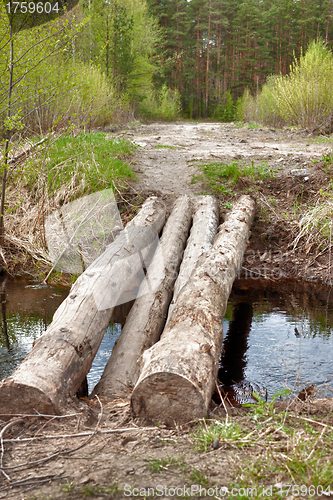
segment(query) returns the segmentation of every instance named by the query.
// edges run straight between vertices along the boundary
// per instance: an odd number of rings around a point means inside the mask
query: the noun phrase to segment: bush
[[[332,92],[333,78],[333,56],[332,52],[324,47],[323,43],[318,41],[311,43],[305,55],[301,56],[300,60],[293,63],[290,74],[284,77],[280,76],[276,78],[273,93],[280,116],[290,123],[313,130],[326,126],[330,123],[333,110],[333,96]]]
[[[225,96],[222,103],[217,104],[217,105],[214,110],[212,115],[214,119],[220,120],[224,122],[230,122],[234,120],[235,110],[235,109],[232,97],[231,92],[229,89],[225,94]]]
[[[265,125],[278,128],[283,126],[287,124],[287,120],[277,110],[275,94],[274,94],[276,83],[277,76],[270,76],[267,80],[267,82],[264,86],[260,94],[258,95],[256,105],[257,110],[256,117],[256,121]]]
[[[27,75],[22,95],[23,100],[26,104],[22,114],[27,116],[24,124],[32,131],[42,132],[51,129],[67,126],[72,123],[87,128],[102,126],[111,121],[113,111],[117,104],[110,84],[98,68],[80,63],[74,63],[58,57],[48,62],[49,68],[38,68],[38,72],[34,71]]]
[[[156,120],[163,120],[170,121],[179,119],[181,112],[180,96],[178,90],[171,90],[164,84],[158,93],[151,87],[147,92],[139,108],[140,114],[149,119]]]
[[[243,95],[237,100],[236,109],[236,117],[237,121],[242,122],[251,122],[256,121],[256,109],[257,107],[255,99],[252,96],[249,89],[245,89]]]
[[[295,60],[290,69],[290,74],[285,76],[281,75],[270,77],[255,100],[248,91],[244,92],[237,105],[238,119],[245,121],[257,121],[270,126],[294,125],[314,131],[331,127],[333,112],[333,54],[320,40],[310,44],[306,53],[300,57],[299,61]]]

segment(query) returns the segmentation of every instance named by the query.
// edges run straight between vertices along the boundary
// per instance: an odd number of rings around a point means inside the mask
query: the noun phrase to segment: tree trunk
[[[241,264],[250,233],[250,228],[254,215],[255,203],[249,196],[242,196],[236,204],[220,229],[213,246],[180,293],[167,327],[164,331],[159,342],[144,352],[143,357],[141,374],[131,396],[131,407],[134,415],[155,422],[164,422],[170,425],[187,422],[205,416],[216,381],[220,353],[223,337],[223,319],[232,285]]]
[[[67,298],[56,311],[52,322],[45,333],[36,342],[31,352],[11,376],[0,382],[0,397],[3,413],[30,413],[35,410],[45,413],[59,413],[66,408],[66,399],[74,396],[90,368],[116,305],[125,301],[127,295],[138,293],[131,289],[133,285],[133,276],[137,277],[140,270],[144,280],[143,266],[148,267],[149,256],[154,243],[159,240],[157,234],[164,226],[166,209],[163,202],[154,197],[146,201],[138,215],[133,219],[99,258],[81,275],[73,286]]]
[[[140,297],[135,301],[121,334],[114,347],[101,379],[91,395],[99,394],[106,398],[129,397],[130,393],[138,379],[140,369],[137,362],[144,351],[155,343],[159,338],[163,328],[174,285],[186,242],[191,221],[192,210],[189,197],[185,196],[176,201],[174,208],[164,228],[160,243],[160,251],[155,253],[152,263],[148,270],[149,281],[152,285],[156,284],[151,293],[147,293],[143,290],[139,292]],[[146,287],[145,282],[140,287]]]
[[[189,236],[178,276],[174,287],[173,296],[168,312],[167,324],[170,318],[179,294],[181,290],[188,281],[192,273],[197,267],[200,257],[211,249],[217,230],[219,218],[219,210],[216,198],[212,196],[201,196],[194,199],[194,210],[193,221],[191,231]]]

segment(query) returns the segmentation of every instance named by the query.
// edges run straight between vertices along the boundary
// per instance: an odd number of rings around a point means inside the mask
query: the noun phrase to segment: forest
[[[326,48],[331,48],[333,32],[332,20],[333,6],[330,0],[189,0],[81,0],[78,4],[58,18],[37,26],[10,32],[6,1],[1,4],[0,20],[1,52],[0,70],[1,116],[7,115],[11,43],[13,48],[11,103],[11,115],[34,131],[47,130],[71,120],[84,126],[101,125],[121,117],[125,119],[135,115],[153,119],[174,119],[181,115],[185,118],[210,118],[226,121],[234,120],[237,100],[246,92],[257,95],[270,75],[287,75],[294,61],[305,53],[311,42],[319,39]]]
[[[231,119],[233,103],[248,89],[252,92],[258,92],[271,74],[287,74],[293,61],[306,51],[309,44],[318,38],[331,48],[333,31],[332,20],[333,6],[330,0],[190,0],[148,0],[151,12],[158,18],[159,26],[163,29],[164,39],[157,52],[166,67],[157,81],[166,83],[170,88],[178,90],[181,96],[183,115],[190,118],[212,117],[223,120]]]

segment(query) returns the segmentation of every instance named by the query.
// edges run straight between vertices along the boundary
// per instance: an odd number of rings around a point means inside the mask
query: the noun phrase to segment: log
[[[164,203],[153,196],[144,203],[139,213],[107,248],[103,254],[77,279],[68,296],[55,313],[52,321],[47,330],[36,342],[32,350],[11,376],[0,382],[0,399],[3,413],[30,413],[36,410],[45,414],[58,414],[65,410],[68,399],[72,400],[89,370],[96,354],[115,307],[121,300],[122,292],[132,285],[133,275],[139,272],[143,273],[142,266],[148,259],[154,242],[158,241],[158,234],[164,225],[166,212]]]
[[[254,215],[255,203],[249,196],[242,196],[235,204],[231,212],[220,227],[212,248],[181,291],[167,326],[163,332],[160,341],[144,352],[142,358],[142,370],[131,397],[131,406],[134,416],[154,422],[164,422],[168,425],[188,422],[206,415],[216,381],[223,335],[223,319],[232,285],[241,264],[250,233],[250,228]]]
[[[177,199],[177,200],[164,228],[160,243],[161,252],[156,252],[148,271],[149,280],[152,285],[152,293],[146,293],[145,289],[141,290],[128,316],[123,330],[112,351],[111,356],[104,370],[102,377],[92,392],[92,396],[98,394],[109,399],[120,397],[128,397],[138,378],[140,369],[138,362],[143,352],[158,340],[163,329],[169,304],[172,296],[172,290],[176,279],[187,238],[192,217],[192,209],[190,199],[187,195]],[[147,283],[143,282],[141,288],[147,288]]]
[[[178,276],[174,288],[172,300],[168,312],[167,324],[172,314],[176,301],[181,290],[188,281],[191,275],[197,267],[199,260],[212,246],[217,230],[219,218],[219,209],[217,199],[213,196],[197,196],[192,202],[194,206],[193,211],[193,220],[190,235],[187,242],[186,247]]]

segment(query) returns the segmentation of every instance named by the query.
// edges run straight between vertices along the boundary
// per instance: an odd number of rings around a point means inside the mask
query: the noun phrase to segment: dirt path
[[[270,129],[240,127],[227,123],[161,123],[156,123],[131,127],[126,136],[141,146],[134,169],[138,175],[137,189],[143,191],[152,191],[170,195],[179,195],[185,193],[198,193],[202,188],[197,184],[191,184],[192,176],[198,172],[194,161],[222,161],[229,162],[234,159],[251,161],[253,159],[267,160],[270,166],[278,168],[285,167],[286,170],[302,167],[309,167],[312,160],[321,158],[323,154],[331,152],[333,144],[315,144],[312,139],[304,134],[288,131],[274,131]]]
[[[260,277],[272,279],[293,277],[325,282],[331,284],[333,280],[328,248],[323,251],[323,242],[306,235],[295,246],[294,242],[301,230],[300,221],[308,208],[322,203],[323,195],[332,179],[332,158],[333,138],[311,136],[307,132],[289,129],[279,130],[244,126],[240,127],[232,123],[200,123],[179,122],[171,123],[134,124],[120,134],[140,145],[133,165],[138,180],[133,187],[142,194],[159,194],[171,205],[175,198],[182,194],[214,193],[218,198],[222,217],[237,195],[249,192],[257,201],[257,212],[242,274],[243,277]],[[210,163],[230,165],[234,161],[247,166],[263,164],[274,174],[263,180],[242,178],[231,187],[232,193],[228,195],[214,190],[214,186],[201,181],[204,177],[199,169],[200,165]],[[328,168],[324,161],[326,157],[330,163]],[[201,173],[200,181],[193,179]]]

